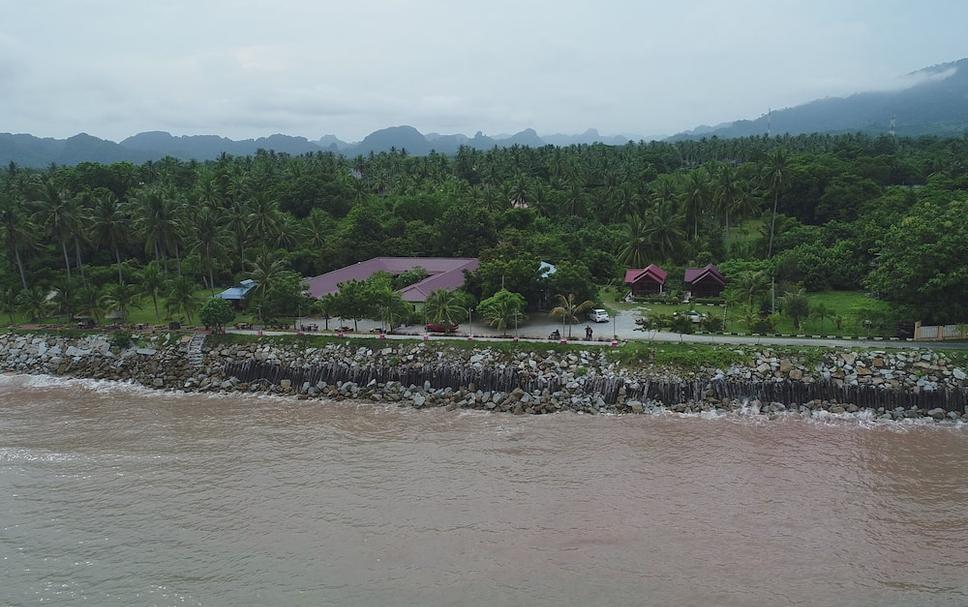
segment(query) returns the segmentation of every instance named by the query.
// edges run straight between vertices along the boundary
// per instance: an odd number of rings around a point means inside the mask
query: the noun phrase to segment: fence
[[[914,338],[917,341],[940,341],[949,340],[968,339],[968,324],[964,324],[958,325],[954,324],[933,326],[931,325],[924,325],[919,321],[915,323]]]
[[[599,395],[608,404],[615,404],[624,386],[626,399],[658,401],[666,405],[674,405],[709,396],[720,399],[757,399],[764,402],[779,402],[789,405],[801,405],[813,400],[823,400],[856,405],[860,407],[894,409],[898,407],[927,409],[941,408],[947,411],[963,412],[968,402],[968,392],[962,389],[911,392],[859,385],[839,385],[833,382],[756,382],[709,380],[678,382],[633,380],[621,377],[586,379],[581,388],[585,394]],[[465,389],[473,384],[477,390],[509,392],[519,387],[528,392],[548,390],[553,393],[562,389],[559,377],[546,378],[513,369],[477,369],[454,365],[443,365],[432,367],[406,367],[385,365],[355,366],[334,362],[307,367],[297,367],[253,361],[243,363],[229,363],[224,366],[224,374],[249,384],[261,382],[277,384],[286,378],[297,388],[308,382],[311,386],[323,382],[331,385],[352,382],[363,387],[373,381],[377,383],[398,382],[405,387],[412,385],[422,386],[427,382],[435,389]]]

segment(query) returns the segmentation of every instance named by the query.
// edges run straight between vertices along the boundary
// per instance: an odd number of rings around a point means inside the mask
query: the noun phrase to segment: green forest
[[[912,321],[962,323],[968,320],[968,138],[890,138],[855,134],[761,137],[721,140],[504,148],[482,151],[464,148],[454,155],[413,156],[402,150],[351,158],[324,152],[295,156],[266,152],[199,163],[168,158],[140,165],[85,163],[30,171],[12,163],[0,174],[0,229],[5,253],[0,271],[0,303],[10,318],[36,321],[56,314],[102,316],[108,311],[142,307],[151,317],[196,320],[207,293],[253,277],[261,317],[302,314],[301,279],[376,256],[475,256],[482,264],[465,288],[479,301],[504,289],[522,296],[528,309],[550,308],[560,294],[595,301],[620,288],[625,268],[657,263],[678,278],[685,267],[717,263],[729,282],[729,296],[752,312],[765,309],[771,280],[794,307],[798,292],[855,291],[886,302],[878,322]],[[555,264],[559,271],[544,285],[537,268],[540,260]]]

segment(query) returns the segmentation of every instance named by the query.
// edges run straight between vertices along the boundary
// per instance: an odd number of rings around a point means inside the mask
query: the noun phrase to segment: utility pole
[[[892,114],[890,121],[890,129],[889,133],[892,138],[896,140],[896,114]]]
[[[772,108],[768,108],[768,112],[767,117],[768,118],[767,125],[767,134],[768,138],[772,137]]]

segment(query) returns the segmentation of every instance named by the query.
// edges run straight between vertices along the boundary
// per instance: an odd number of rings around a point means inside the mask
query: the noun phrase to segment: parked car
[[[608,312],[604,309],[592,309],[588,315],[588,319],[593,322],[600,323],[609,322],[610,318]]]
[[[689,311],[678,313],[676,314],[683,316],[687,318],[692,322],[697,324],[702,322],[708,315],[694,310],[689,310]]]
[[[440,323],[429,323],[425,325],[425,330],[429,333],[453,333],[457,331],[459,325],[444,322]]]

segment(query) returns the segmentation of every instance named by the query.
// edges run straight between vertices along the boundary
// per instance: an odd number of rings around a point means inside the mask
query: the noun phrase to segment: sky
[[[576,133],[595,126],[601,133],[634,136],[667,135],[700,125],[758,116],[766,112],[818,98],[898,85],[897,77],[920,68],[968,57],[968,3],[963,0],[714,1],[430,0],[169,0],[153,2],[130,0],[0,0],[0,132],[28,132],[40,136],[65,137],[81,132],[115,140],[149,129],[181,134],[215,134],[237,138],[283,133],[315,139],[329,133],[354,141],[379,128],[409,123],[423,132],[507,134],[530,127],[541,133]]]

